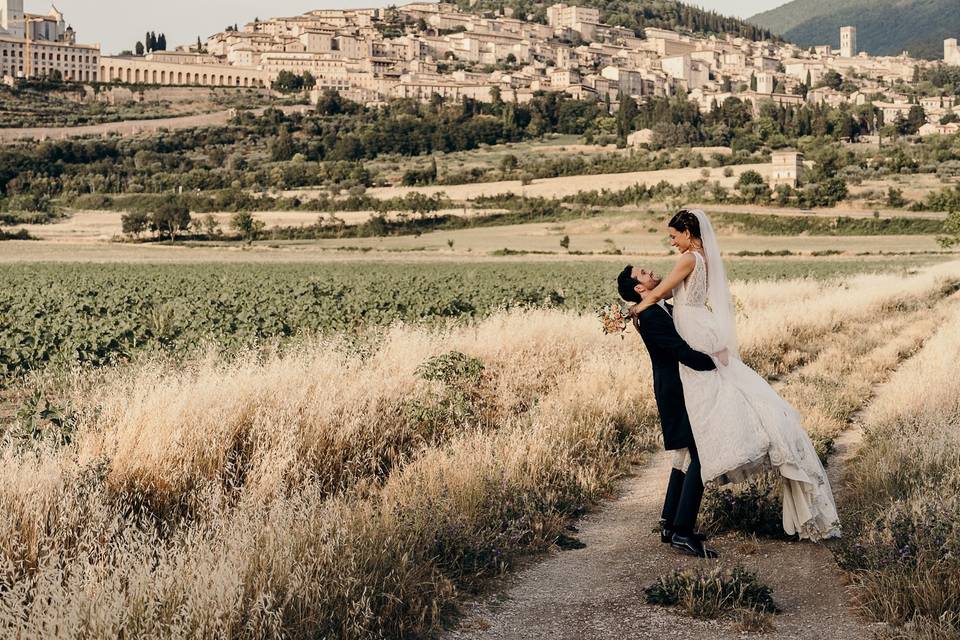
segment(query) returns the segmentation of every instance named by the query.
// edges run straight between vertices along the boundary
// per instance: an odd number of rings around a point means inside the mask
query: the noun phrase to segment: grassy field
[[[159,357],[68,378],[54,401],[36,396],[8,420],[0,454],[0,548],[7,586],[0,624],[20,637],[252,637],[411,638],[435,634],[461,598],[528,555],[552,546],[570,515],[596,503],[643,452],[659,445],[649,368],[639,339],[603,335],[594,314],[560,309],[515,309],[496,313],[469,325],[392,327],[364,346],[338,337],[305,340],[288,350],[201,354],[182,363]],[[786,375],[821,359],[804,377],[823,376],[850,392],[861,388],[841,374],[883,359],[867,344],[878,339],[908,351],[923,326],[932,326],[960,277],[956,261],[915,271],[800,280],[762,280],[734,285],[743,311],[738,325],[743,358],[766,374]],[[846,350],[833,337],[870,326],[861,347]],[[957,353],[956,335],[945,331],[930,347],[938,354]],[[931,447],[930,463],[955,465],[950,455]],[[385,268],[371,273],[373,287],[392,278]],[[64,269],[25,266],[53,278]],[[912,464],[912,473],[923,477],[936,468]],[[808,393],[835,393],[813,385]]]
[[[903,638],[951,639],[960,637],[960,503],[960,383],[954,375],[960,337],[960,304],[953,302],[937,331],[924,347],[880,389],[876,400],[864,415],[865,437],[862,456],[854,468],[851,496],[844,514],[851,536],[838,555],[842,566],[852,573],[859,602],[874,617],[903,629]]]
[[[563,208],[560,214],[535,223],[507,224],[493,216],[504,212],[498,209],[448,209],[437,213],[461,222],[450,229],[400,235],[331,238],[313,241],[260,241],[257,246],[273,247],[280,259],[305,252],[345,250],[427,254],[467,259],[507,251],[566,256],[612,253],[657,255],[668,251],[666,227],[672,208],[657,206],[648,207],[627,206],[618,208]],[[811,255],[831,253],[850,255],[941,251],[936,239],[943,217],[917,214],[889,217],[806,214],[786,211],[731,207],[732,211],[714,208],[710,212],[728,255],[754,255],[766,252]],[[33,236],[47,242],[31,245],[32,251],[7,244],[0,257],[15,260],[28,254],[55,255],[69,253],[69,247],[51,247],[55,243],[76,247],[77,256],[97,252],[82,244],[105,243],[121,235],[121,212],[79,211],[53,224],[19,225]],[[253,215],[265,223],[266,232],[314,225],[319,218],[329,219],[330,213],[299,211],[295,212],[262,212]],[[368,212],[338,212],[336,216],[349,226],[364,224],[375,214]],[[223,229],[229,229],[230,214],[213,214]],[[103,249],[103,254],[131,252],[131,249]],[[518,217],[524,215],[524,201],[517,205]],[[570,241],[567,250],[560,245],[565,236]]]
[[[185,91],[174,99],[151,97],[141,100],[121,101],[115,104],[107,101],[93,101],[88,98],[82,100],[83,90],[73,86],[65,86],[62,91],[37,90],[30,88],[14,89],[4,86],[0,88],[0,128],[47,127],[67,127],[146,119],[167,118],[213,112],[233,107],[255,107],[269,104],[271,98],[265,92],[253,90],[238,90],[222,89]],[[150,91],[147,95],[156,96],[158,91]]]
[[[478,263],[468,264],[382,262],[337,264],[240,264],[160,265],[22,264],[0,266],[0,287],[12,293],[0,300],[0,317],[9,328],[0,339],[0,382],[17,380],[31,371],[73,364],[97,366],[129,358],[141,352],[158,349],[170,353],[186,353],[205,341],[230,349],[307,334],[346,332],[359,335],[394,322],[425,323],[478,320],[505,309],[520,307],[548,307],[588,313],[615,297],[615,277],[628,258],[607,261]],[[873,271],[905,273],[936,261],[931,257],[877,260],[783,259],[743,259],[729,261],[731,277],[744,281],[804,277],[827,279]],[[663,273],[670,268],[673,259],[664,257],[643,262]]]

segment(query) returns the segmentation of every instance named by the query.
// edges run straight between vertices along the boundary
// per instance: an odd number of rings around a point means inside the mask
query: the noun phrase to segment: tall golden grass
[[[960,356],[960,302],[955,302],[936,335],[884,385],[864,416],[865,437],[862,452],[853,467],[847,508],[852,534],[840,552],[841,563],[854,573],[862,605],[876,618],[897,625],[890,637],[911,638],[960,638],[960,442],[960,379],[957,375],[957,361]]]
[[[250,353],[224,360],[213,354],[180,365],[156,361],[97,374],[96,384],[78,383],[72,399],[77,421],[71,444],[29,446],[8,437],[0,448],[0,630],[12,637],[293,637],[416,637],[433,633],[462,592],[482,587],[485,579],[508,568],[521,555],[549,548],[570,515],[607,495],[615,480],[645,451],[657,446],[659,432],[646,354],[637,336],[604,337],[595,318],[552,311],[506,312],[470,326],[437,331],[399,325],[383,333],[369,351],[335,339],[309,341],[281,353]],[[944,281],[960,281],[960,263],[925,270],[910,277],[860,276],[847,282],[798,281],[736,285],[745,313],[740,326],[744,354],[750,363],[770,374],[796,368],[830,346],[829,336],[841,324],[906,312],[915,302],[942,297]],[[424,376],[423,364],[450,361],[483,365],[475,376]]]

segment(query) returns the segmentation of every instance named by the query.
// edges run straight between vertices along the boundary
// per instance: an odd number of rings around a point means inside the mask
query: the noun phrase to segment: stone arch
[[[161,70],[160,75],[160,80],[161,84],[166,84],[167,81],[166,72],[165,70]]]
[[[141,79],[141,74],[139,69],[135,69],[137,70],[134,70],[134,82],[136,83],[140,83]]]
[[[183,76],[182,72],[178,72],[177,75],[177,84],[182,84],[183,82]]]
[[[102,81],[107,79],[106,72],[106,67],[101,65],[100,70],[100,77]]]
[[[208,76],[207,74],[203,74],[202,79],[202,83],[203,85],[207,85],[208,83]]]
[[[218,84],[222,86],[224,83],[224,76],[220,74]]]
[[[125,69],[125,82],[127,83],[131,83],[132,79],[132,72],[130,68]]]
[[[185,75],[185,84],[191,84],[191,73],[189,72],[188,71]]]

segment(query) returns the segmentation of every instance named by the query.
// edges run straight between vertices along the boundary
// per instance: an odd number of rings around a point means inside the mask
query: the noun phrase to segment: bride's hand
[[[729,366],[729,354],[726,348],[716,353],[712,354],[723,366]]]

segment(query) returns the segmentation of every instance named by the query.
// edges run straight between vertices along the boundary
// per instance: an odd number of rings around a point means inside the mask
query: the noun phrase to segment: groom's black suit
[[[691,461],[686,473],[673,468],[664,502],[663,517],[666,527],[685,535],[691,533],[695,524],[703,492],[698,453],[685,405],[682,384],[679,373],[679,363],[699,371],[708,371],[716,368],[713,360],[708,356],[692,349],[677,332],[670,314],[658,305],[653,305],[642,312],[634,324],[649,352],[653,371],[654,392],[661,422],[665,449],[672,450],[688,448]]]

